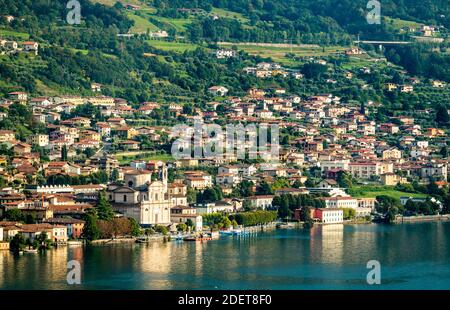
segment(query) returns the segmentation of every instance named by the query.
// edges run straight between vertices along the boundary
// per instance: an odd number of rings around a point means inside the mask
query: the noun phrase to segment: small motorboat
[[[33,254],[38,253],[38,250],[36,249],[24,249],[23,252],[24,253],[28,254],[31,253]]]
[[[179,241],[183,241],[185,237],[182,235],[176,235],[172,237],[174,239],[172,240]]]
[[[218,232],[222,235],[233,235],[234,232],[231,230],[226,230]]]
[[[83,242],[82,241],[72,240],[71,241],[67,241],[67,245],[70,246],[82,246],[83,244]]]
[[[243,233],[244,232],[240,229],[235,229],[237,230],[233,230],[233,235],[239,235]]]
[[[212,240],[212,237],[204,236],[193,236],[189,237],[186,237],[182,240],[187,241],[201,242],[208,241]]]
[[[221,236],[220,235],[218,231],[213,231],[215,232],[211,232],[207,234],[213,239],[217,239]]]

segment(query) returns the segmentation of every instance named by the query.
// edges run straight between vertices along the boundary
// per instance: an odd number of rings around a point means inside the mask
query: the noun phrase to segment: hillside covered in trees
[[[159,99],[171,101],[196,101],[192,98],[207,99],[207,88],[214,85],[224,85],[237,95],[254,86],[277,85],[303,94],[309,87],[313,91],[327,91],[319,83],[287,82],[275,78],[262,82],[241,73],[243,67],[253,65],[259,61],[269,61],[274,60],[241,52],[240,58],[218,61],[211,52],[218,48],[217,41],[244,42],[298,43],[319,44],[324,50],[328,46],[350,47],[356,38],[392,40],[404,39],[392,21],[407,20],[414,23],[438,25],[448,29],[449,15],[445,0],[411,1],[382,1],[383,22],[379,25],[369,25],[366,20],[368,1],[296,0],[197,0],[192,1],[170,0],[133,1],[143,7],[142,11],[132,12],[125,7],[126,1],[92,0],[80,0],[82,11],[82,21],[80,25],[70,25],[66,23],[67,1],[25,0],[20,2],[0,0],[0,37],[19,41],[30,40],[39,42],[41,48],[37,57],[18,54],[0,56],[0,94],[4,95],[11,91],[24,90],[34,95],[77,94],[89,94],[91,82],[103,84],[103,94],[118,97],[122,97],[134,103]],[[405,68],[413,74],[450,81],[448,40],[441,44],[414,44],[407,46],[393,46],[386,49],[385,54],[389,61]],[[144,30],[148,25],[170,32],[167,42],[150,40],[149,31],[135,32],[139,25]],[[186,50],[166,49],[156,46],[154,42],[183,46],[188,46]],[[337,94],[353,98],[351,87],[336,89]],[[331,77],[325,72],[315,80],[323,80]],[[192,14],[188,8],[200,10],[206,14]],[[302,63],[296,63],[293,68],[302,70]],[[330,59],[338,67],[340,59]],[[118,34],[136,34],[129,37],[118,36]],[[8,21],[6,16],[14,16],[14,20]],[[439,35],[446,36],[446,32],[442,30]]]

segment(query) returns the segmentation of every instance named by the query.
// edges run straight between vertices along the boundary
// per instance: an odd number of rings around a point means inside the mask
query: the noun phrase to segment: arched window
[[[133,181],[129,181],[128,184],[129,187],[133,187]]]

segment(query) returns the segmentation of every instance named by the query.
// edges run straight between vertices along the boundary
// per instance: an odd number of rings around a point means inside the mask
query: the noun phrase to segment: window
[[[127,200],[127,195],[124,195],[123,197],[123,201],[126,202]]]

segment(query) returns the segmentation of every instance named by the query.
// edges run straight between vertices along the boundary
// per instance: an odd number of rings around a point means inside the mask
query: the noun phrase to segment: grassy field
[[[95,3],[99,3],[108,6],[112,6],[117,2],[123,3],[121,4],[123,5],[130,4],[142,6],[145,4],[142,1],[138,0],[91,0],[91,2]]]
[[[423,24],[412,21],[409,21],[396,18],[385,17],[385,22],[389,25],[396,29],[399,29],[407,27],[409,28],[413,28],[417,29],[421,27]]]
[[[182,53],[186,51],[192,51],[198,48],[199,46],[195,44],[190,43],[174,42],[165,41],[157,40],[147,40],[147,43],[152,46],[158,49],[160,49],[166,51],[173,51]]]
[[[193,19],[189,18],[175,18],[177,19],[163,17],[151,14],[147,14],[150,15],[148,16],[164,24],[172,27],[176,29],[176,31],[180,33],[184,33],[186,29],[187,26],[192,23]]]
[[[359,56],[354,56],[348,57],[348,62],[342,64],[340,68],[347,70],[353,70],[365,67],[373,67],[375,63],[370,57],[363,55]],[[382,68],[388,66],[388,63],[384,62],[380,62],[376,63],[376,68]]]
[[[218,8],[213,8],[212,11],[213,14],[215,14],[220,17],[224,18],[235,19],[243,23],[248,23],[249,21],[249,19],[243,15],[243,14],[226,10]]]
[[[138,152],[125,152],[116,154],[116,159],[121,163],[119,164],[125,165],[129,164],[131,161],[136,160],[144,160],[142,161],[157,160],[166,161],[173,160],[172,156],[168,154],[156,154],[152,152],[136,151]]]
[[[411,193],[399,191],[394,189],[394,187],[371,187],[365,186],[363,187],[353,187],[350,191],[351,195],[357,198],[375,198],[376,196],[385,195],[398,199],[403,196],[412,197],[427,197],[427,195],[423,194]]]
[[[286,57],[286,54],[293,54],[297,57],[324,57],[329,56],[343,51],[347,48],[339,46],[322,47],[315,45],[306,45],[298,46],[294,45],[291,47],[268,46],[250,45],[237,45],[238,49],[246,52],[252,55],[258,55],[265,58],[270,58],[274,61],[283,64],[287,66],[296,64],[296,61],[291,58]],[[226,47],[230,47],[234,44],[230,43],[223,43],[222,46]]]
[[[30,34],[13,31],[8,30],[4,29],[0,29],[0,37],[6,38],[10,38],[9,37],[23,40],[27,40],[29,39],[29,35]]]
[[[120,2],[124,5],[129,4],[140,5],[139,13],[144,13],[145,16],[139,16],[133,11],[128,11],[126,15],[136,23],[131,29],[131,33],[139,33],[146,32],[148,28],[151,31],[156,31],[160,28],[153,23],[148,19],[152,18],[166,26],[162,28],[173,27],[179,33],[184,33],[188,25],[192,23],[195,17],[183,18],[168,18],[156,15],[156,8],[150,6],[144,2],[137,0],[132,0],[128,1],[122,0],[92,0],[92,2],[109,6],[113,6],[116,2]],[[237,19],[246,25],[249,21],[249,19],[243,15],[239,13],[217,8],[213,8],[212,12],[220,17],[225,18]]]
[[[132,34],[133,33],[144,33],[148,30],[153,32],[154,31],[158,31],[159,29],[158,27],[153,24],[147,19],[135,14],[130,12],[131,13],[127,13],[127,15],[130,19],[134,21],[134,26],[130,29]]]

